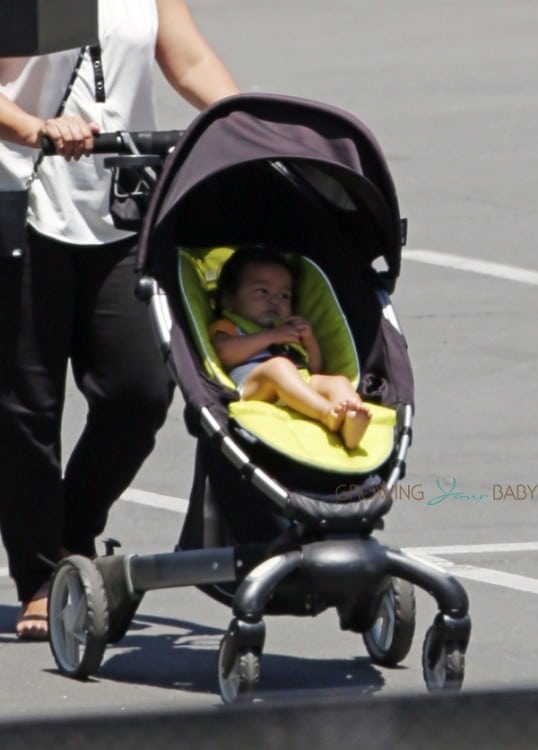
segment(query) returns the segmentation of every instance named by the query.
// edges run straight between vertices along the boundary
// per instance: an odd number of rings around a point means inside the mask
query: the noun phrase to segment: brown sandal
[[[48,624],[44,627],[27,626],[27,623],[47,623],[48,619],[47,615],[39,614],[22,614],[17,618],[16,629],[16,635],[20,640],[35,641],[47,641],[49,636],[48,633]],[[24,627],[18,627],[22,625]]]
[[[49,583],[46,583],[38,589],[32,598],[23,602],[20,613],[17,619],[15,630],[17,637],[22,640],[33,641],[44,641],[48,640],[48,622],[47,611],[49,587]],[[35,605],[36,612],[28,611],[34,609]]]

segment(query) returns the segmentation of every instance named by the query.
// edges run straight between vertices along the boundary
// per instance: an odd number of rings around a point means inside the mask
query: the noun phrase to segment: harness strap
[[[290,359],[299,367],[308,367],[308,357],[305,349],[300,343],[290,342],[289,344],[275,345],[271,345],[268,349],[275,355],[282,355],[286,356]],[[257,333],[264,329],[261,326],[234,313],[225,308],[222,312],[222,316],[241,328],[247,334]]]

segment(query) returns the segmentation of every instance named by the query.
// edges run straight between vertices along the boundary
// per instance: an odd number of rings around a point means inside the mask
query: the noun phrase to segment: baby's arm
[[[210,330],[211,341],[223,366],[228,369],[248,361],[249,359],[273,344],[280,344],[298,342],[299,336],[293,327],[287,322],[275,328],[264,329],[257,333],[241,335],[233,335],[219,328],[213,332]]]
[[[323,361],[321,351],[317,340],[313,337],[308,344],[303,341],[302,343],[307,353],[308,359],[308,368],[311,373],[320,373],[323,368]]]
[[[273,343],[269,335],[269,330],[263,330],[258,333],[233,336],[220,331],[215,333],[212,338],[212,342],[216,352],[223,366],[227,368],[231,368],[247,361],[252,357],[265,349]]]

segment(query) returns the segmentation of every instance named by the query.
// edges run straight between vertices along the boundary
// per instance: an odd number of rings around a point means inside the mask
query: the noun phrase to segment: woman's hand
[[[40,138],[46,136],[53,142],[57,154],[63,156],[66,161],[73,160],[77,161],[83,156],[89,156],[93,149],[93,136],[99,132],[99,125],[94,122],[86,122],[83,118],[76,116],[63,115],[63,116],[49,119],[44,121],[40,129]]]

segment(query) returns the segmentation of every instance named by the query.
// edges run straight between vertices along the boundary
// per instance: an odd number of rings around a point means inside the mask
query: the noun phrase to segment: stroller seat
[[[231,246],[205,249],[181,249],[179,256],[180,269],[179,280],[188,322],[206,373],[224,387],[236,393],[236,399],[229,404],[229,415],[246,440],[257,440],[300,464],[332,473],[357,475],[372,472],[384,463],[393,452],[395,438],[396,410],[369,403],[373,417],[360,445],[352,451],[345,450],[338,435],[328,431],[320,424],[285,406],[258,401],[242,401],[236,391],[236,386],[223,369],[209,338],[208,328],[215,315],[212,303],[220,268],[235,250]],[[328,279],[318,266],[310,259],[302,256],[300,278],[297,291],[297,312],[310,321],[320,345],[328,374],[345,374],[354,385],[358,385],[360,372],[357,353],[349,327]]]

